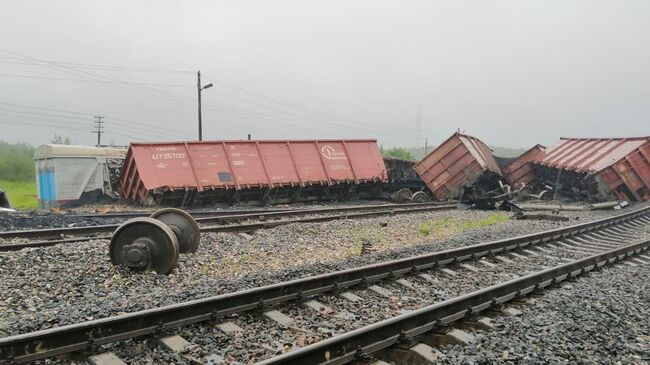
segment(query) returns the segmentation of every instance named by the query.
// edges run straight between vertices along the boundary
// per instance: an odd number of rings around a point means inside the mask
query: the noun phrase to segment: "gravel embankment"
[[[232,321],[245,331],[234,337],[223,334],[210,323],[170,330],[166,335],[179,335],[198,346],[191,354],[199,358],[214,354],[234,363],[253,363],[308,344],[398,315],[405,311],[412,310],[466,293],[555,265],[563,263],[558,257],[576,258],[588,256],[587,252],[579,253],[549,246],[545,248],[550,257],[540,253],[534,256],[530,255],[507,264],[492,257],[486,260],[498,265],[490,268],[480,263],[470,263],[481,268],[481,273],[473,273],[457,265],[449,266],[460,275],[450,277],[437,270],[428,273],[438,282],[432,283],[411,275],[407,280],[418,289],[412,290],[389,280],[376,283],[390,293],[390,297],[386,298],[361,286],[351,290],[363,300],[356,302],[351,302],[334,295],[320,296],[316,299],[332,310],[324,315],[304,306],[301,302],[284,303],[264,310],[277,309],[295,320],[288,329],[283,329],[266,319],[257,311],[227,317],[220,321]],[[128,344],[116,344],[105,349],[117,353],[124,361],[134,364],[157,362],[188,363],[178,355],[152,347],[142,341]],[[450,356],[453,364],[459,357]]]
[[[512,317],[497,316],[492,320],[496,330],[489,332],[474,332],[478,339],[477,343],[467,346],[452,346],[439,349],[444,355],[439,362],[448,364],[650,364],[650,265],[631,266],[620,264],[578,279],[574,282],[564,284],[559,288],[548,290],[544,296],[533,299],[533,303],[515,306],[522,311],[522,316]]]
[[[0,332],[0,336],[47,328],[193,299],[199,298],[295,278],[387,260],[509,237],[586,221],[622,212],[606,211],[562,213],[573,218],[570,222],[528,221],[514,221],[494,219],[496,212],[468,211],[440,211],[436,212],[309,224],[294,224],[260,231],[250,239],[233,234],[215,233],[203,235],[198,253],[181,256],[178,267],[170,276],[157,275],[153,272],[135,272],[111,266],[107,254],[107,241],[94,241],[0,253]],[[359,255],[363,241],[372,242],[374,253]]]

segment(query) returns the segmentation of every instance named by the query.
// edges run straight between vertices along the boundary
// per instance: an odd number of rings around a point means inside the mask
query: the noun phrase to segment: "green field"
[[[4,190],[8,193],[11,204],[14,209],[33,209],[38,207],[36,183],[34,182],[14,181],[0,180],[0,190]]]

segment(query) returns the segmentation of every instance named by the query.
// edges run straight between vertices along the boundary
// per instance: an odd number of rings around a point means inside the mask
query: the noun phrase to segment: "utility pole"
[[[101,135],[103,132],[103,128],[104,120],[103,122],[104,117],[102,116],[94,116],[95,120],[94,119],[93,124],[94,130],[90,133],[96,133],[97,135],[97,147],[101,147]]]
[[[425,137],[424,155],[425,156],[427,156],[428,148],[428,137]]]
[[[201,87],[201,74],[199,70],[197,73],[197,82],[198,104],[198,140],[202,142],[202,116],[201,97],[202,91],[213,86],[212,82]]]
[[[197,73],[197,80],[198,102],[198,140],[202,142],[202,117],[201,98],[201,77],[200,79],[201,74],[199,70]]]

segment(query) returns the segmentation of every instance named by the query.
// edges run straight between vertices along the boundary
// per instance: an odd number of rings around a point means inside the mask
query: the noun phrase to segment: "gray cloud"
[[[621,136],[650,134],[649,112],[650,2],[644,1],[293,1],[109,1],[3,1],[0,21],[0,102],[87,113],[65,115],[40,109],[26,109],[0,104],[0,139],[38,144],[47,142],[55,132],[71,136],[78,144],[92,144],[91,115],[106,115],[106,140],[124,144],[132,140],[187,139],[196,135],[196,79],[193,73],[116,72],[68,64],[67,68],[35,66],[13,52],[52,61],[203,72],[207,82],[223,81],[239,88],[220,83],[204,92],[205,137],[216,139],[245,138],[248,132],[256,138],[377,138],[385,145],[416,145],[416,106],[422,105],[422,136],[437,144],[459,127],[491,144],[525,148],[539,142],[549,144],[561,136]],[[36,79],[32,77],[99,80],[103,83],[63,80]],[[115,79],[139,84],[120,85]]]

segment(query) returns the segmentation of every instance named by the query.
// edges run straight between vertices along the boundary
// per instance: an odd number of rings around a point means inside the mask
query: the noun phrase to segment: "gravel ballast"
[[[531,303],[516,306],[523,314],[513,317],[497,316],[492,319],[495,330],[488,332],[480,331],[474,332],[478,340],[475,344],[464,346],[454,346],[439,348],[443,355],[440,361],[446,364],[644,364],[650,363],[650,265],[629,266],[623,263],[579,278],[573,282],[565,283],[558,288],[547,290],[543,296],[534,298]]]
[[[481,267],[481,272],[475,274],[457,265],[448,266],[457,273],[450,277],[437,270],[428,273],[437,282],[433,283],[411,274],[407,279],[416,290],[405,287],[390,279],[375,283],[390,294],[385,297],[361,286],[350,289],[363,300],[357,302],[351,302],[334,295],[324,295],[315,298],[332,310],[328,313],[318,313],[304,305],[299,301],[274,305],[263,310],[277,309],[295,321],[284,329],[264,318],[259,310],[218,320],[231,321],[243,329],[243,334],[234,337],[225,335],[216,330],[213,323],[205,323],[195,326],[189,326],[169,331],[166,335],[178,334],[198,346],[192,355],[200,358],[213,354],[237,363],[253,363],[332,336],[361,327],[428,305],[558,264],[564,263],[558,257],[576,258],[590,256],[588,252],[567,251],[550,244],[544,248],[545,255],[540,251],[535,255],[529,254],[522,258],[510,257],[515,261],[501,262],[496,257],[486,260],[498,265],[493,267],[474,262],[469,263]],[[106,349],[114,352],[129,363],[145,363],[152,360],[182,362],[177,355],[160,351],[155,347],[142,344],[117,344]],[[131,346],[136,346],[138,351],[132,352]],[[455,355],[451,357],[456,361],[460,358]]]
[[[308,224],[293,224],[260,231],[251,239],[228,233],[203,234],[198,252],[194,254],[181,255],[178,267],[170,276],[158,275],[154,272],[136,272],[111,265],[107,253],[108,241],[100,240],[0,253],[0,291],[4,294],[0,300],[0,335],[4,336],[109,316],[258,286],[275,282],[388,260],[524,234],[587,221],[621,212],[603,211],[565,213],[573,219],[567,222],[500,220],[491,225],[477,226],[473,223],[489,220],[499,213],[480,211],[458,211],[454,210]],[[447,225],[433,225],[426,236],[419,231],[422,225],[440,221],[452,222]],[[372,243],[373,254],[360,255],[363,239]],[[459,229],[458,225],[468,225],[466,230]]]

